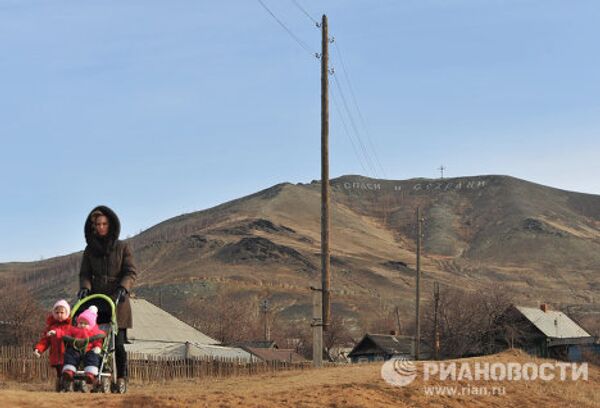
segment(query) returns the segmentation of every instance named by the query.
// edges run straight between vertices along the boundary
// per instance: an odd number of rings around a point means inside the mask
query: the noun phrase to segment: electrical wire
[[[297,8],[299,8],[301,12],[311,20],[315,25],[315,26],[320,27],[320,23],[314,18],[300,5],[298,1],[295,0],[291,0]]]
[[[385,171],[378,157],[377,152],[375,148],[367,125],[357,100],[353,87],[351,83],[349,74],[341,54],[341,49],[339,48],[338,41],[334,41],[334,48],[339,59],[346,81],[349,90],[356,110],[362,125],[367,135],[367,139],[374,158],[382,174],[385,176]]]
[[[371,171],[371,173],[378,177],[377,172],[373,164],[369,154],[363,142],[359,132],[352,114],[341,86],[337,79],[337,75],[333,74],[333,78],[337,88],[340,95],[347,114],[349,118],[352,129],[353,129],[360,146],[363,155],[367,164]]]
[[[332,100],[341,122],[344,130],[347,137],[350,141],[354,152],[356,156],[361,167],[365,173],[369,173],[368,172],[365,166],[354,141],[348,128],[348,127],[338,103],[337,102],[337,97],[335,96],[335,92],[332,92]],[[334,88],[331,89],[334,91]]]
[[[352,129],[355,135],[353,139],[343,116],[342,110],[337,103],[336,99],[333,99],[345,131],[351,142],[352,146],[361,166],[366,173],[370,173],[378,177],[377,165],[383,174],[385,174],[378,157],[368,130],[364,116],[358,104],[357,99],[352,86],[348,72],[337,43],[332,40],[335,49],[341,64],[344,75],[355,109],[366,132],[369,146],[372,153],[370,153],[362,139],[361,134],[357,126],[342,87],[335,74],[332,75],[342,101]],[[263,0],[257,0],[259,3],[271,16],[292,38],[299,46],[311,55],[319,59],[321,54],[312,52],[309,46],[290,29],[268,7]],[[296,0],[291,0],[294,5],[313,23],[320,28],[319,22]],[[366,171],[368,167],[371,171]],[[358,143],[353,140],[356,139]]]
[[[261,5],[277,22],[300,46],[312,56],[318,55],[315,52],[311,51],[309,46],[297,36],[278,18],[267,6],[262,0],[257,0]]]

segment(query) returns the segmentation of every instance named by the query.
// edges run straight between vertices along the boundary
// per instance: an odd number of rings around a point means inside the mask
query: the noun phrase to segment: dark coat
[[[98,206],[91,211],[86,221],[84,229],[87,245],[84,251],[80,272],[80,287],[90,289],[92,293],[98,293],[107,295],[115,299],[117,288],[124,287],[129,294],[138,275],[128,243],[118,240],[120,232],[120,223],[118,217],[110,208],[103,206]],[[129,295],[117,306],[117,320],[119,328],[131,328],[133,322]],[[101,211],[109,218],[109,234],[104,240],[95,234],[91,214],[97,210]]]

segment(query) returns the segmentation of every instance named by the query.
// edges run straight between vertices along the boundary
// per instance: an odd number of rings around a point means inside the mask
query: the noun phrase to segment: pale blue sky
[[[83,220],[93,205],[109,204],[121,217],[124,238],[175,215],[207,208],[281,182],[309,182],[320,177],[320,63],[293,40],[255,0],[210,2],[193,1],[113,0],[0,0],[0,226],[0,262],[36,260],[84,249]],[[346,133],[336,107],[331,105],[331,177],[354,173],[391,179],[438,176],[437,167],[444,163],[447,177],[489,174],[505,174],[564,189],[600,194],[600,51],[600,1],[561,0],[329,0],[297,0],[315,19],[326,13],[361,111],[356,112],[336,48],[332,48],[332,63],[355,122],[375,168],[354,151],[360,144],[347,115],[344,119],[350,132]],[[320,46],[320,33],[291,0],[262,0],[315,53]],[[334,92],[333,97],[343,109],[343,100]]]

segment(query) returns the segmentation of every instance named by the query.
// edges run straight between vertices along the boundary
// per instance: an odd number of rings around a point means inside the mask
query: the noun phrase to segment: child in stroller
[[[116,370],[115,366],[114,351],[115,338],[117,327],[116,320],[115,305],[110,297],[100,294],[94,294],[80,300],[73,306],[72,317],[73,321],[77,323],[77,327],[72,326],[63,336],[63,340],[66,346],[61,384],[61,391],[80,390],[86,392],[91,386],[91,391],[98,392],[107,392],[114,391],[116,379],[113,374]],[[83,363],[83,371],[79,370],[79,363]]]
[[[92,305],[77,317],[77,327],[70,326],[70,330],[63,335],[63,340],[68,343],[64,356],[64,364],[62,374],[64,382],[67,385],[72,382],[78,366],[81,360],[83,360],[86,383],[93,385],[98,374],[101,359],[100,354],[102,350],[103,340],[106,336],[105,332],[101,330],[96,323],[98,311],[97,307]]]

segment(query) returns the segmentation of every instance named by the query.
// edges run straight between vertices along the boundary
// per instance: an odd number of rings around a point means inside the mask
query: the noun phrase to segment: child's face
[[[82,319],[78,321],[78,327],[81,328],[86,328],[90,325],[89,324],[85,319]]]
[[[69,317],[65,308],[61,306],[57,306],[53,311],[53,317],[58,321],[63,321],[67,319]]]

